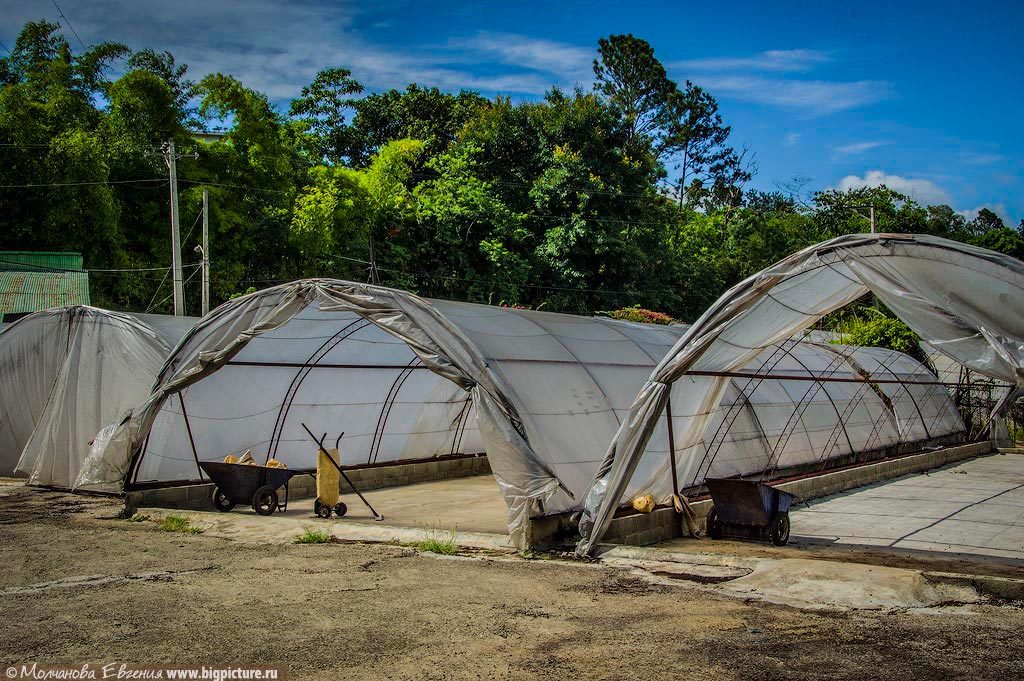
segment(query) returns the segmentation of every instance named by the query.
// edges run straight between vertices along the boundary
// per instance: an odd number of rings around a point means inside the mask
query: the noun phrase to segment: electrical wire
[[[145,313],[149,313],[154,307],[153,304],[163,285],[170,271],[170,267],[164,273],[163,277],[157,287],[147,306]]]
[[[172,289],[172,293],[167,296],[155,305],[148,308],[144,314],[148,313],[152,310],[162,305],[169,300],[175,295]],[[190,282],[201,270],[197,269],[186,279],[182,283],[182,288]],[[184,303],[184,299],[182,302]]]
[[[78,41],[83,50],[87,49],[84,43],[79,36],[77,32],[72,25],[70,21],[64,14],[60,7],[55,0],[51,0],[54,6],[57,10],[60,16],[66,23],[66,24]]]
[[[26,267],[45,272],[93,273],[130,273],[134,272],[170,270],[172,267],[161,267],[106,269],[102,268],[90,269],[78,269],[64,268],[26,263],[20,261],[0,258],[0,263],[10,265],[16,265],[22,267]],[[184,264],[182,268],[200,267],[202,263]]]
[[[157,182],[165,184],[169,181],[165,178],[154,178],[152,179],[118,180],[81,182],[58,183],[36,183],[22,184],[0,185],[0,189],[29,188],[57,187],[80,186],[113,185],[120,185],[136,183],[152,183]]]

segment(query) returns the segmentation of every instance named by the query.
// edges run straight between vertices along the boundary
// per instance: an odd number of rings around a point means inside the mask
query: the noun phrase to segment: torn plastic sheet
[[[930,345],[970,369],[1024,387],[1024,262],[993,252],[927,235],[846,235],[800,251],[731,288],[687,331],[651,374],[616,433],[588,493],[577,553],[590,553],[607,528],[615,510],[623,501],[666,404],[669,387],[690,371],[735,371],[753,358],[760,350],[804,330],[818,319],[871,291]],[[693,416],[677,435],[678,449],[684,452],[701,438],[715,403],[705,396],[721,389],[715,380],[703,395],[687,395],[684,412]],[[631,483],[640,489],[655,484],[648,479]]]
[[[480,430],[494,474],[509,506],[509,532],[515,542],[522,543],[531,502],[547,500],[558,487],[558,480],[531,448],[501,380],[469,340],[427,301],[406,292],[354,283],[320,279],[297,282],[250,294],[224,304],[199,323],[179,344],[164,366],[153,394],[123,422],[99,440],[77,482],[77,486],[120,484],[168,397],[186,389],[223,368],[255,339],[281,328],[315,304],[321,313],[345,311],[354,313],[407,344],[427,368],[471,393]]]
[[[84,306],[74,306],[41,311],[22,318],[0,333],[0,446],[4,469],[9,475],[11,467],[28,476],[31,484],[72,487],[89,452],[89,443],[97,432],[147,396],[170,348],[154,329],[130,315]]]

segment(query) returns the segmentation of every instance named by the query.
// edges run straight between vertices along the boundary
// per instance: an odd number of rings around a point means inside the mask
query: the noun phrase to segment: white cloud
[[[862,177],[851,175],[842,178],[838,184],[838,190],[845,191],[860,188],[872,188],[884,185],[890,189],[905,194],[919,203],[926,205],[941,204],[951,204],[951,197],[947,192],[932,182],[922,178],[907,178],[897,175],[890,175],[881,170],[870,170]]]
[[[794,109],[810,115],[820,115],[863,106],[890,97],[891,88],[885,81],[865,81],[839,82],[815,80],[794,80],[766,78],[758,76],[734,75],[700,77],[700,83],[716,95],[726,95],[734,99]]]
[[[885,142],[877,141],[866,141],[837,146],[833,148],[837,155],[843,156],[856,155],[886,144]]]
[[[998,215],[1003,221],[1006,226],[1011,227],[1015,226],[1004,203],[996,204],[984,204],[971,209],[956,211],[968,221],[975,219],[983,208],[987,208]]]
[[[831,60],[831,55],[826,52],[808,49],[767,50],[750,57],[717,57],[686,60],[671,63],[673,68],[698,71],[771,71],[775,72],[806,71],[817,65]]]
[[[961,154],[961,162],[970,165],[991,165],[1002,161],[1006,158],[999,154],[992,153],[970,152],[965,152]]]
[[[206,0],[178,0],[171,4],[149,0],[96,0],[65,7],[65,12],[86,44],[108,41],[124,42],[134,49],[149,47],[158,51],[170,50],[178,62],[189,64],[189,75],[195,80],[211,72],[227,73],[276,100],[292,98],[324,67],[345,66],[370,89],[403,88],[411,81],[448,90],[475,89],[490,93],[537,95],[549,89],[554,82],[565,84],[565,75],[579,73],[581,52],[570,46],[512,36],[481,36],[477,45],[465,44],[461,60],[442,49],[420,45],[384,46],[367,41],[354,27],[360,6],[353,0],[309,0],[305,2],[280,2],[276,0],[250,0],[245,3],[219,3]],[[13,0],[4,10],[4,25],[12,32],[29,20],[55,19],[57,14],[34,0]],[[516,58],[525,69],[483,74],[465,65],[480,63],[512,64]]]
[[[787,146],[793,146],[797,144],[801,138],[801,133],[795,132],[789,132],[784,138],[784,144]]]
[[[561,79],[574,83],[592,80],[592,62],[596,54],[595,50],[565,43],[533,38],[516,34],[504,34],[483,32],[470,39],[450,41],[449,45],[467,51],[470,56],[478,59],[485,55],[499,63],[556,75]]]

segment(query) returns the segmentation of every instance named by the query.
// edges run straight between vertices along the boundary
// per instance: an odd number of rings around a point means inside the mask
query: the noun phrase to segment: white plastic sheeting
[[[74,483],[96,433],[149,395],[158,370],[171,349],[151,327],[130,316],[85,306],[74,306],[41,311],[24,317],[0,332],[0,474],[18,473],[27,475],[31,484],[69,487]]]
[[[589,553],[605,531],[617,506],[629,496],[628,489],[653,489],[661,500],[675,492],[663,470],[645,464],[645,450],[661,419],[671,392],[674,408],[688,417],[677,433],[677,447],[684,452],[700,441],[730,383],[725,377],[707,377],[681,394],[671,387],[699,372],[731,372],[743,367],[767,347],[788,338],[830,312],[871,291],[935,349],[971,369],[1024,387],[1024,263],[1005,255],[934,237],[884,234],[843,236],[804,250],[751,277],[726,292],[686,333],[653,371],[615,435],[585,499],[578,553]],[[685,470],[692,464],[684,458],[679,465]]]
[[[601,460],[601,455],[656,362],[680,339],[687,329],[418,298],[406,292],[332,280],[308,280],[269,289],[226,303],[198,324],[169,358],[152,397],[126,422],[104,432],[81,483],[163,484],[201,479],[196,460],[217,460],[249,449],[261,461],[272,456],[295,468],[312,467],[314,450],[301,425],[333,439],[343,431],[342,463],[361,465],[484,451],[509,505],[509,533],[521,540],[528,515],[576,509]],[[744,388],[744,400],[717,442],[716,473],[747,472],[772,463],[783,467],[924,438],[963,428],[943,391],[919,396],[928,426],[923,428],[898,395],[891,410],[877,393],[862,383],[832,384],[817,390],[813,381],[761,381],[755,390],[737,379],[720,412],[724,413]],[[872,376],[845,356],[862,351],[786,342],[773,365],[801,379],[826,369],[859,380]],[[663,424],[649,444],[653,463],[666,466],[669,436]],[[912,359],[884,355],[878,362],[893,365],[897,376],[928,373]],[[674,415],[675,428],[682,428],[690,416],[683,411]],[[846,422],[837,427],[837,406]]]

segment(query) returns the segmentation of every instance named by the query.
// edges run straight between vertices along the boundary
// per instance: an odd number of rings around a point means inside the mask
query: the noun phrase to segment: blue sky
[[[85,43],[107,40],[170,51],[191,66],[193,78],[215,70],[233,74],[280,102],[288,100],[323,66],[346,66],[373,91],[415,82],[451,90],[464,88],[521,99],[537,98],[552,85],[589,87],[597,38],[627,31],[649,40],[674,79],[699,82],[719,99],[724,117],[733,127],[733,143],[755,151],[759,172],[752,185],[769,190],[799,175],[810,179],[807,189],[886,183],[926,203],[945,202],[968,214],[988,205],[1014,226],[1024,217],[1024,133],[1024,74],[1024,2],[728,2],[605,3],[585,1],[492,3],[385,0],[367,2],[251,0],[247,2],[124,0],[57,0]],[[9,48],[23,21],[59,16],[49,0],[1,0],[0,38]]]

